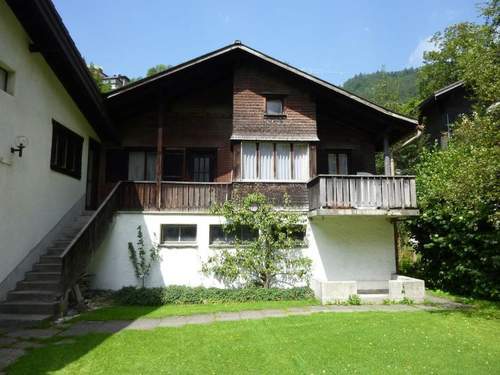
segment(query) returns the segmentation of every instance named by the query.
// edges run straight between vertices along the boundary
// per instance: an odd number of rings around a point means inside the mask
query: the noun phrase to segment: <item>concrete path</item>
[[[228,321],[255,320],[269,318],[273,318],[302,315],[309,315],[317,313],[344,313],[367,312],[371,311],[380,312],[413,312],[421,310],[439,310],[440,308],[432,306],[422,305],[375,305],[343,306],[333,305],[331,306],[316,306],[281,309],[255,310],[236,312],[225,312],[204,314],[200,314],[185,316],[176,316],[154,319],[139,319],[132,321],[84,321],[76,323],[60,334],[62,336],[77,336],[95,332],[102,333],[114,333],[124,330],[149,330],[161,327],[181,327],[190,324],[207,324],[215,322]]]

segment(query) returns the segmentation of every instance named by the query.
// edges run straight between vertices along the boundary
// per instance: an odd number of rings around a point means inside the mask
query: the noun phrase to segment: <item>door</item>
[[[210,182],[214,181],[216,173],[216,150],[200,150],[192,149],[188,151],[188,168],[189,176],[192,181],[199,182]]]
[[[94,210],[97,208],[98,200],[98,189],[99,163],[100,147],[99,143],[89,137],[88,160],[87,174],[86,191],[86,209],[90,210]]]

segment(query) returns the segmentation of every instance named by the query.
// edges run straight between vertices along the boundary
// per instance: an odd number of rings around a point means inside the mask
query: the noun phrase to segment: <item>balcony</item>
[[[415,176],[387,176],[365,175],[320,175],[312,179],[307,185],[309,196],[309,216],[350,215],[377,215],[400,216],[411,216],[418,215]]]
[[[284,206],[284,194],[288,196],[289,207],[302,211],[308,211],[310,216],[339,215],[373,215],[406,216],[418,215],[416,199],[415,178],[411,176],[365,176],[343,175],[319,175],[307,183],[271,182],[230,182],[226,183],[208,182],[176,182],[162,181],[159,190],[157,182],[127,181],[122,183],[119,198],[119,210],[141,211],[202,212],[206,212],[215,204],[222,203],[238,195],[245,195],[251,192],[261,192],[279,207]]]

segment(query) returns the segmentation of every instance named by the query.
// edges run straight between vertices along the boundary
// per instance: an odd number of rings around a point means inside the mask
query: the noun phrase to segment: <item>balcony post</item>
[[[387,175],[393,175],[392,170],[391,163],[392,165],[392,157],[389,146],[389,142],[388,133],[384,134],[383,142],[384,152],[384,174]]]
[[[156,200],[156,208],[160,211],[161,205],[161,185],[163,166],[163,141],[164,119],[164,107],[163,98],[164,97],[160,96],[158,108],[158,116],[157,139],[157,144],[156,167],[156,189],[157,193]]]

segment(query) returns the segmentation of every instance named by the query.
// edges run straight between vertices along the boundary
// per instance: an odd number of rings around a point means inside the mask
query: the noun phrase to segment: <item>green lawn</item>
[[[161,318],[171,316],[178,316],[207,313],[222,312],[230,312],[248,310],[277,309],[284,309],[294,307],[301,307],[305,306],[318,305],[319,301],[314,300],[290,301],[278,301],[256,302],[237,303],[215,304],[172,305],[158,306],[111,306],[88,312],[79,316],[74,320],[96,320],[100,321],[107,320],[134,320],[138,318]]]
[[[231,374],[315,374],[348,373],[382,374],[395,373],[428,374],[489,374],[500,373],[500,320],[472,312],[425,312],[382,313],[378,312],[323,314],[231,322],[222,322],[205,325],[190,325],[179,328],[160,328],[149,331],[123,331],[114,335],[94,334],[76,338],[74,343],[59,345],[52,343],[45,347],[32,350],[9,369],[8,374]]]

